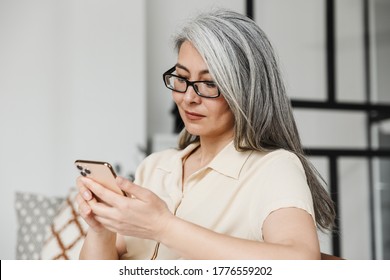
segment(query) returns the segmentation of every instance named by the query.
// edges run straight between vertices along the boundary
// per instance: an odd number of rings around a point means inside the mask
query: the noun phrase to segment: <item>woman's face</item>
[[[234,117],[227,103],[222,94],[216,98],[209,98],[199,97],[190,85],[185,93],[172,92],[174,100],[178,107],[182,119],[188,132],[201,137],[212,138],[233,138]],[[212,81],[212,79],[205,62],[201,56],[191,43],[187,41],[181,45],[178,56],[178,61],[176,65],[176,74],[190,81]]]

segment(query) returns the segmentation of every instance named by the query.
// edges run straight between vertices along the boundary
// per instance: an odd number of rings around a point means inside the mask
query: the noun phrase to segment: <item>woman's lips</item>
[[[193,120],[199,120],[205,117],[204,115],[198,114],[194,112],[185,111],[185,113],[188,119]]]

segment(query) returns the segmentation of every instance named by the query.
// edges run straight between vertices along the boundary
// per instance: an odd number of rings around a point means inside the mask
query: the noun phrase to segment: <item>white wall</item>
[[[74,183],[77,174],[73,165],[74,160],[78,158],[105,160],[121,164],[126,173],[134,170],[141,157],[136,145],[146,145],[146,120],[145,116],[146,100],[145,77],[146,67],[144,62],[146,54],[144,16],[145,12],[144,1],[51,0],[1,0],[0,5],[0,145],[0,223],[2,227],[2,237],[0,243],[0,259],[14,259],[16,236],[16,217],[13,204],[15,191],[26,191],[54,195],[64,195]]]

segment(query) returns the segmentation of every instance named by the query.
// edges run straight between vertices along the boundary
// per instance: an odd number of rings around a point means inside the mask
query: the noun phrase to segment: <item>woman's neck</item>
[[[195,151],[196,157],[199,161],[202,166],[205,165],[211,161],[225,146],[233,140],[233,135],[229,136],[231,137],[222,137],[218,139],[212,138],[210,138],[200,137],[200,147]]]

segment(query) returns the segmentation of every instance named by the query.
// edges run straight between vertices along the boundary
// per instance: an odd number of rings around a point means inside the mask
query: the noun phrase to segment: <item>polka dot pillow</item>
[[[57,212],[58,208],[64,200],[64,198],[52,197],[47,197],[43,195],[31,193],[25,193],[17,192],[15,198],[15,206],[18,224],[17,235],[16,259],[32,260],[41,258],[41,252],[45,237],[45,233],[50,226]]]

